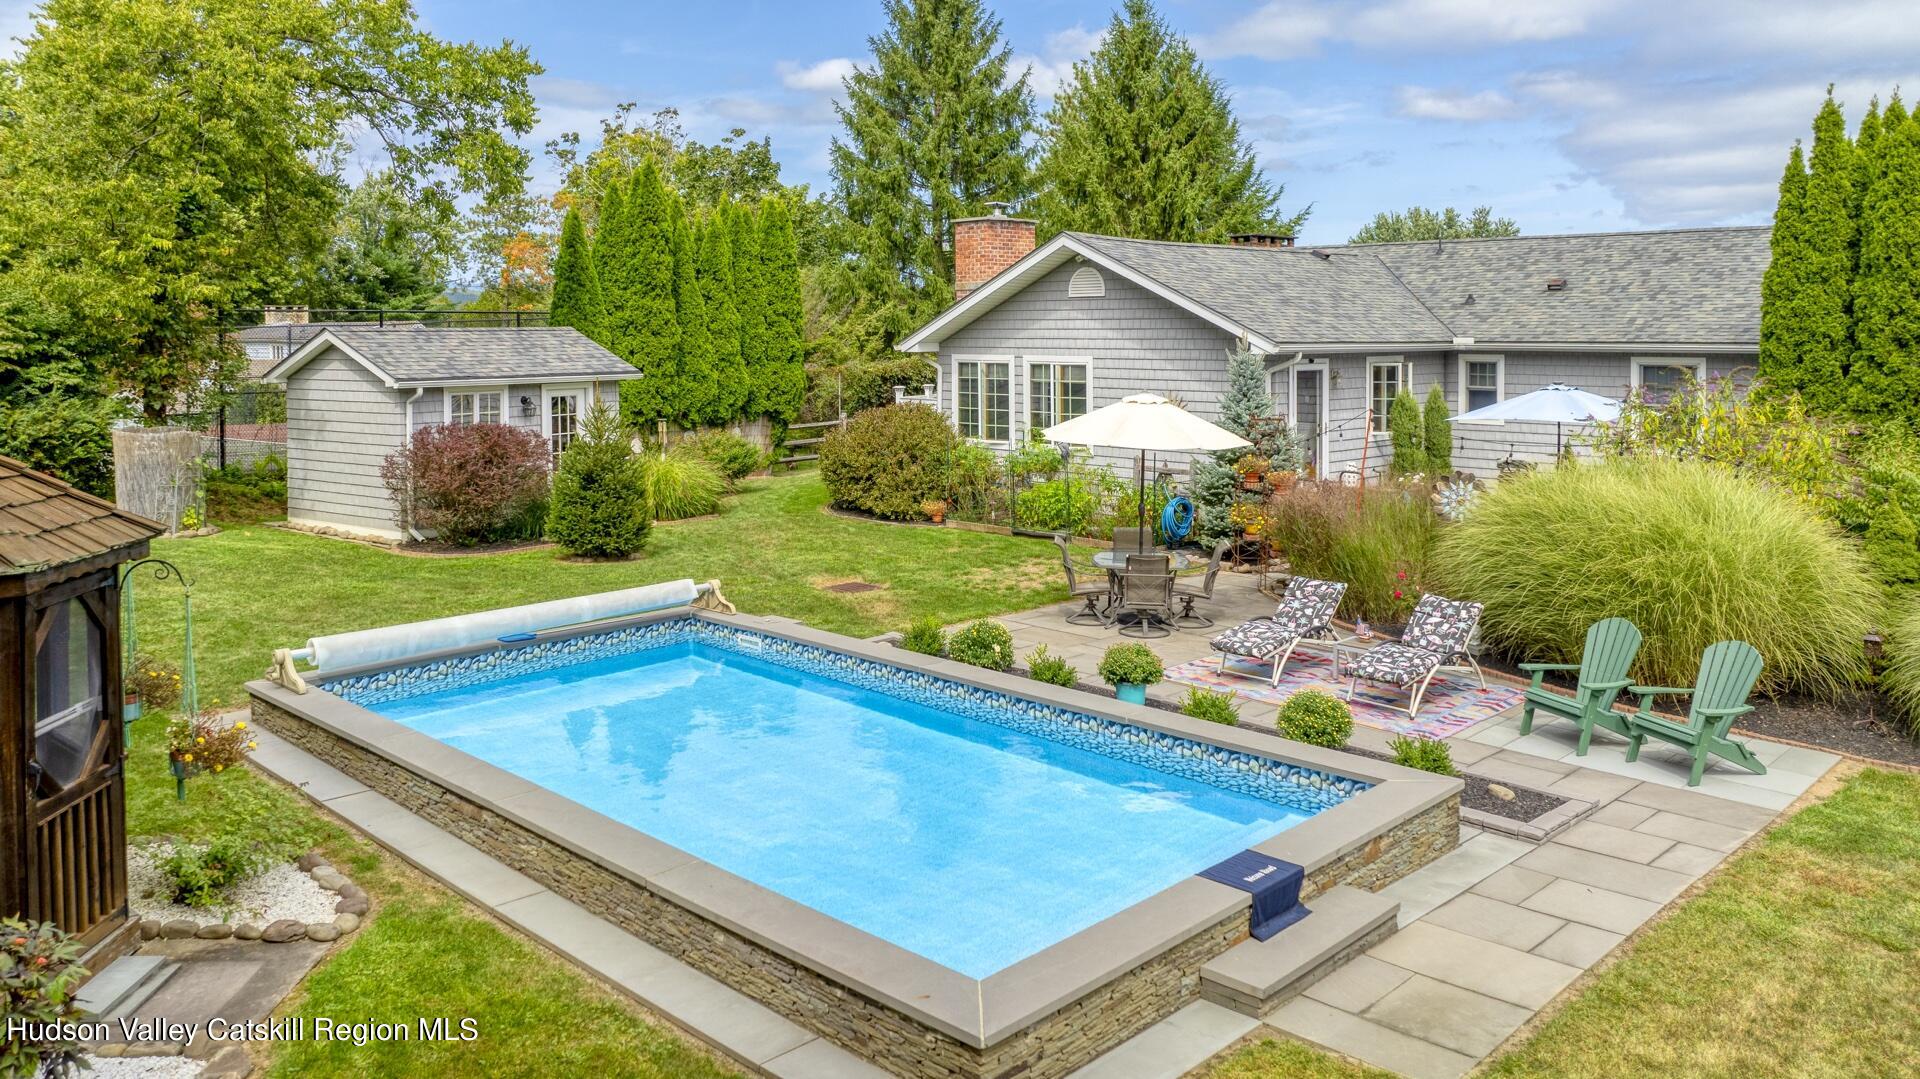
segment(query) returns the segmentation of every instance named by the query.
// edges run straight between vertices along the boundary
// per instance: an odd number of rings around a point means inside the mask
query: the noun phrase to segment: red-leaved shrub
[[[382,467],[382,477],[405,525],[436,532],[445,541],[469,546],[498,539],[545,500],[548,490],[549,446],[536,432],[500,424],[470,424],[457,426],[437,425],[417,430],[407,445],[388,457]]]

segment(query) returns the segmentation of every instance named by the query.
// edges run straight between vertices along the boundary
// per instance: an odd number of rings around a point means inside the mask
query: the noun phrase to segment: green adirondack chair
[[[1717,755],[1756,774],[1766,774],[1767,768],[1742,744],[1726,737],[1733,720],[1753,709],[1746,701],[1764,665],[1760,653],[1746,641],[1719,641],[1705,649],[1693,688],[1631,686],[1628,691],[1640,697],[1639,710],[1627,720],[1630,728],[1626,761],[1635,761],[1645,738],[1652,737],[1690,750],[1693,760],[1688,786],[1698,786],[1710,757]],[[1654,698],[1663,695],[1691,695],[1689,714],[1684,723],[1654,715],[1649,709]]]
[[[1628,672],[1644,639],[1640,630],[1629,620],[1616,617],[1595,622],[1587,631],[1580,664],[1520,663],[1521,670],[1532,672],[1532,681],[1523,698],[1522,735],[1530,733],[1537,710],[1575,723],[1580,730],[1576,755],[1587,755],[1594,727],[1604,727],[1625,737],[1630,735],[1626,715],[1612,710],[1619,693],[1631,684]],[[1544,687],[1544,676],[1548,671],[1579,671],[1574,697],[1569,698]]]

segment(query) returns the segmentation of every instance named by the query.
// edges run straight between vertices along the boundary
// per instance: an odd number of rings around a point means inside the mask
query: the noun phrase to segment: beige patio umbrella
[[[1144,487],[1146,452],[1213,452],[1251,446],[1246,439],[1201,418],[1161,396],[1145,393],[1128,396],[1117,402],[1045,429],[1041,436],[1049,442],[1132,450],[1138,452],[1138,493],[1139,527],[1144,528]]]

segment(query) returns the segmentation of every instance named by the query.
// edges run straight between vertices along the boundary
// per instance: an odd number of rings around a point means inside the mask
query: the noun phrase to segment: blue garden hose
[[[1196,513],[1195,507],[1191,500],[1185,496],[1175,496],[1166,503],[1161,514],[1161,531],[1167,543],[1172,544],[1184,540],[1193,527]]]

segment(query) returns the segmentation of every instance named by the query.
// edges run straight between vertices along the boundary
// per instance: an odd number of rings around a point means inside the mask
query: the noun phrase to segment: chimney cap
[[[1005,217],[1012,204],[1006,201],[988,201],[985,204],[989,211],[989,216],[996,217]]]

